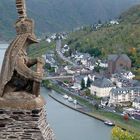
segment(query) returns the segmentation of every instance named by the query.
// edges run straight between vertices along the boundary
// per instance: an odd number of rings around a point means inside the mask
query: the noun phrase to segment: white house
[[[108,63],[104,63],[102,62],[98,65],[103,68],[107,68],[108,67]]]
[[[121,105],[125,105],[124,104],[129,102],[133,102],[133,101],[136,97],[140,97],[140,87],[123,87],[121,88],[116,88],[111,90],[110,93],[110,97],[109,104],[117,105],[117,104]]]
[[[65,66],[64,69],[66,70],[67,74],[75,74],[75,71],[70,69],[68,66]]]
[[[73,86],[70,87],[75,90],[80,90],[81,89],[81,85],[82,84],[78,83],[75,82]]]
[[[47,37],[46,42],[51,43],[51,39],[49,37],[48,39]]]
[[[65,44],[61,51],[62,51],[62,53],[68,52],[70,48],[69,47],[67,44]]]
[[[111,20],[110,23],[112,25],[116,25],[114,24],[118,25],[120,23],[116,20]]]
[[[137,81],[132,79],[128,76],[128,77],[124,74],[126,73],[115,73],[114,75],[113,73],[111,79],[113,83],[116,83],[116,85],[120,85],[123,87],[132,87],[137,86],[138,81],[137,83]],[[121,86],[117,86],[119,87]]]
[[[132,106],[137,109],[140,109],[140,96],[136,98],[135,98],[133,102]]]
[[[131,72],[125,72],[121,74],[123,75],[123,76],[128,79],[132,79],[136,76]]]
[[[103,62],[100,60],[99,59],[96,63],[96,65],[98,65],[103,68],[107,68],[108,67],[108,63],[107,62]]]
[[[110,95],[110,91],[112,88],[116,88],[115,87],[111,81],[109,79],[105,78],[95,78],[93,83],[92,83],[90,88],[91,94],[95,95],[99,97],[107,97]]]
[[[53,34],[50,38],[53,40],[55,40],[57,36],[55,35],[57,34]]]

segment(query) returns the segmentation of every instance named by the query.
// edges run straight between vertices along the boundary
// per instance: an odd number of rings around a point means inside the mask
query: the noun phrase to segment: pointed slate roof
[[[114,61],[114,63],[117,59],[121,58],[126,61],[131,61],[129,57],[125,54],[112,54],[108,56],[108,60],[110,61]]]
[[[112,81],[106,78],[96,78],[93,83],[94,86],[102,88],[109,87],[114,87],[113,83],[111,82]]]

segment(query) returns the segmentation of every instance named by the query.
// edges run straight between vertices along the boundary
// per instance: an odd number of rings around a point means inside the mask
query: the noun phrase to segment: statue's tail
[[[16,0],[16,5],[17,11],[19,15],[19,17],[20,19],[25,18],[27,17],[26,10],[25,0]]]

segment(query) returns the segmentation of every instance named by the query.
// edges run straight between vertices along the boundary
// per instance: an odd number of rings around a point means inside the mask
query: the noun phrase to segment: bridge
[[[66,79],[70,79],[74,80],[74,76],[56,76],[52,77],[44,77],[43,80],[53,80],[55,79],[58,80],[56,79],[61,80]]]

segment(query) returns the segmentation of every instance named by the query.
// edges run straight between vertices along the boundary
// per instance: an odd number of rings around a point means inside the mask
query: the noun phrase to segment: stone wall
[[[14,109],[10,110],[6,109],[0,109],[0,140],[54,140],[54,135],[48,124],[46,116],[45,107],[42,108],[33,110],[26,110]]]

